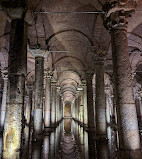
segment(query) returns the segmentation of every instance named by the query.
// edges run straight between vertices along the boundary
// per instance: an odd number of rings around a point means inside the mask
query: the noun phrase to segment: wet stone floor
[[[35,140],[32,136],[33,132],[32,128],[26,126],[24,130],[24,134],[22,138],[22,145],[21,159],[142,159],[142,155],[140,151],[131,152],[129,151],[118,151],[117,140],[118,140],[116,128],[114,127],[108,127],[107,131],[108,135],[108,141],[96,141],[95,139],[95,135],[93,132],[89,132],[85,131],[83,127],[81,127],[78,123],[71,119],[64,119],[55,130],[50,133],[44,133],[41,138]],[[1,134],[0,141],[0,159],[2,155],[2,136]],[[142,133],[142,128],[140,125],[140,133]]]

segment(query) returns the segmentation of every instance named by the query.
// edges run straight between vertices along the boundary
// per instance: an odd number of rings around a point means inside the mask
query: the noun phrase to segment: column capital
[[[111,85],[106,85],[105,88],[105,92],[106,94],[110,94],[111,95],[112,94],[111,89]]]
[[[82,88],[84,86],[86,86],[86,82],[87,84],[86,80],[82,80],[81,83]]]
[[[44,72],[44,77],[47,79],[52,79],[51,71],[49,71],[45,69]]]
[[[52,81],[51,84],[51,86],[57,86],[57,82],[56,81]]]
[[[3,80],[8,80],[8,70],[9,69],[5,68],[1,70],[1,72]]]
[[[105,58],[107,53],[106,48],[103,48],[103,46],[98,46],[96,49],[95,47],[93,48],[94,52],[94,60],[96,64],[104,64],[104,62],[106,58]]]
[[[2,9],[7,15],[9,19],[9,20],[18,19],[22,19],[22,18],[26,11],[26,6],[27,8],[26,2],[22,0],[17,0],[19,1],[15,0],[1,0],[0,3]]]
[[[36,49],[30,49],[30,53],[35,57],[46,57],[48,55],[48,51],[47,50],[43,50],[38,48]]]
[[[125,0],[121,0],[119,1],[114,1],[105,3],[103,7],[103,10],[105,13],[103,17],[104,19],[104,25],[108,30],[115,29],[125,29],[127,28],[127,24],[128,24],[127,18],[131,16],[132,12],[134,12],[136,7],[136,3],[133,1]]]

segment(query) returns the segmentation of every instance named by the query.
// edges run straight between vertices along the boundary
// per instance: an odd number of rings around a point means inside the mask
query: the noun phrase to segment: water
[[[95,138],[95,133],[93,132],[89,132],[85,131],[83,127],[81,127],[78,123],[71,119],[64,119],[58,126],[55,130],[49,133],[44,133],[36,140],[34,140],[32,135],[33,133],[33,129],[26,126],[24,130],[23,140],[22,145],[23,143],[21,154],[21,159],[142,159],[142,155],[140,151],[118,151],[117,140],[117,133],[116,129],[109,126],[107,130],[108,136],[108,140],[106,141],[96,141]],[[1,159],[2,151],[2,136],[0,136],[0,157]]]

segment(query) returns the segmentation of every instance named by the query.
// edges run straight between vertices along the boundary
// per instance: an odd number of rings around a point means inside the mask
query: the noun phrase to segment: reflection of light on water
[[[110,125],[108,128],[107,126],[107,134],[109,141],[108,139],[110,150],[111,150],[112,137],[111,139],[112,136],[111,129]]]

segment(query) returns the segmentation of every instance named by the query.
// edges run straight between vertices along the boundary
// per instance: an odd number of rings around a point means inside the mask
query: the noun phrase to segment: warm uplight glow
[[[8,158],[11,158],[15,156],[16,155],[16,151],[18,147],[18,143],[17,139],[16,130],[15,129],[11,129],[5,134],[4,147],[4,159],[7,155]]]

